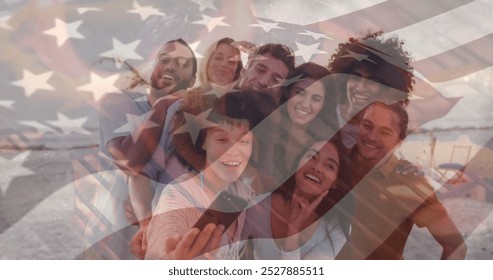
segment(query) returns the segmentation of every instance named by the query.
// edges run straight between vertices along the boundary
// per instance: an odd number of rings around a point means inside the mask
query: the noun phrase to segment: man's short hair
[[[288,47],[282,44],[269,43],[255,47],[249,55],[248,58],[249,61],[256,56],[261,55],[269,54],[276,59],[281,60],[287,67],[290,74],[294,70],[295,66],[295,59],[293,51]]]

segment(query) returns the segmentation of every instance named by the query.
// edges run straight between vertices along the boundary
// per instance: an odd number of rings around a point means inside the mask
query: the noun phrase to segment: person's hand
[[[130,242],[130,247],[131,253],[137,257],[139,259],[144,259],[147,248],[147,230],[150,219],[146,219],[146,221],[140,223],[140,227],[138,231],[134,236]]]
[[[405,175],[411,174],[415,176],[424,176],[424,173],[422,169],[421,168],[406,160],[402,160],[396,165],[395,170],[396,174]]]
[[[291,211],[289,221],[287,227],[286,234],[286,238],[283,245],[283,251],[288,252],[293,251],[300,247],[300,242],[299,235],[302,228],[308,217],[313,214],[316,208],[324,197],[327,195],[328,191],[325,191],[319,195],[316,199],[311,202],[309,202],[304,198],[293,195],[291,205]]]
[[[313,214],[316,208],[320,203],[323,198],[327,195],[328,191],[325,191],[319,195],[316,199],[309,203],[305,198],[299,197],[293,195],[291,205],[291,211],[289,221],[287,228],[288,235],[294,234],[299,232],[307,218],[312,214]]]
[[[130,199],[128,196],[123,203],[124,205],[125,216],[127,221],[130,225],[137,225],[138,223],[139,222],[133,207],[130,201]]]
[[[221,236],[224,230],[224,225],[216,225],[211,223],[204,227],[202,231],[196,228],[192,228],[183,235],[177,235],[169,237],[165,240],[164,256],[160,256],[161,258],[179,260],[193,259],[198,256],[215,249],[218,248],[221,240]]]

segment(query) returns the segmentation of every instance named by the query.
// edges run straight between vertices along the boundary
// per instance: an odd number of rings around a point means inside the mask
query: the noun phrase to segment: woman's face
[[[302,157],[298,166],[298,170],[295,175],[296,186],[300,189],[300,191],[311,196],[317,196],[331,188],[336,180],[339,168],[339,156],[336,147],[331,143],[323,141],[314,143]]]
[[[226,85],[233,82],[234,76],[240,60],[239,54],[237,49],[230,45],[225,43],[220,43],[217,47],[215,51],[212,55],[208,63],[207,70],[209,80],[213,83],[220,85]]]
[[[317,117],[324,104],[325,92],[322,82],[309,78],[308,79],[304,79],[297,82],[291,87],[289,94],[289,99],[286,106],[287,111],[290,118],[293,123],[300,126],[306,126]]]
[[[249,130],[248,122],[243,122],[232,125],[222,121],[218,126],[207,130],[205,139],[202,147],[206,152],[206,166],[207,174],[212,175],[207,179],[213,183],[230,184],[238,179],[248,164],[249,159],[252,153],[253,141],[253,135]]]

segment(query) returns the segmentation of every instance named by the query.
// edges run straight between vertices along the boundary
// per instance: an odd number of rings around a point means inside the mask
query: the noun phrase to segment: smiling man
[[[101,184],[96,191],[93,199],[97,212],[88,223],[87,230],[87,238],[91,243],[103,239],[96,247],[98,258],[133,258],[128,245],[135,232],[135,227],[130,227],[125,215],[126,207],[132,207],[141,228],[147,223],[151,212],[151,202],[154,191],[150,188],[136,188],[130,182],[139,178],[138,174],[153,176],[158,165],[154,153],[160,141],[169,106],[179,99],[186,88],[191,87],[195,82],[195,76],[197,69],[197,62],[193,52],[186,42],[181,39],[175,39],[164,44],[157,55],[150,81],[149,94],[128,90],[121,92],[108,94],[103,97],[100,103],[99,119],[100,123],[100,149],[99,166],[101,173]],[[124,201],[130,196],[131,206]],[[124,228],[120,234],[112,234]]]
[[[244,90],[253,90],[259,92],[265,92],[271,94],[275,101],[279,103],[281,97],[283,86],[283,82],[294,68],[294,55],[291,49],[285,45],[269,43],[261,46],[254,47],[252,52],[249,54],[248,61],[245,67],[241,72],[237,88]]]
[[[383,101],[387,104],[401,100],[409,103],[409,94],[412,90],[414,81],[413,69],[410,64],[412,60],[409,53],[403,49],[403,42],[396,37],[386,39],[382,37],[382,31],[370,33],[360,38],[349,38],[348,42],[339,44],[338,48],[331,58],[328,67],[332,74],[337,75],[336,80],[340,81],[338,90],[340,99],[337,108],[343,143],[349,149],[355,144],[364,108],[375,101]]]
[[[395,174],[395,168],[399,161],[392,151],[399,145],[406,136],[408,121],[408,115],[403,105],[399,103],[388,104],[377,102],[368,106],[362,118],[356,146],[352,149],[349,156],[351,164],[350,172],[353,188],[348,199],[354,198],[354,211],[351,223],[351,232],[347,242],[339,254],[338,259],[403,259],[404,248],[408,237],[415,223],[418,227],[426,227],[434,238],[443,248],[441,259],[464,259],[467,249],[462,236],[436,196],[433,188],[424,176],[407,175]]]

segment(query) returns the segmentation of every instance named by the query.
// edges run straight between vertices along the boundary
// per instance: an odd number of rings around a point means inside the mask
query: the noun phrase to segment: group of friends
[[[83,258],[158,259],[402,259],[405,245],[413,226],[426,227],[443,249],[441,259],[464,259],[467,249],[461,234],[436,196],[432,186],[413,164],[394,155],[394,151],[407,136],[409,119],[406,109],[414,81],[410,54],[404,50],[402,41],[396,37],[385,38],[380,31],[340,43],[326,66],[308,62],[296,66],[293,51],[285,45],[271,43],[259,45],[224,37],[210,46],[199,66],[193,51],[183,39],[166,42],[157,55],[150,81],[138,78],[127,91],[106,94],[100,103],[100,184],[93,196],[94,214],[87,224],[86,232],[90,245]],[[228,228],[220,223],[210,223],[199,229],[193,225],[223,190],[249,202]],[[248,53],[248,61],[243,65],[240,52]],[[145,91],[132,88],[141,86]]]

